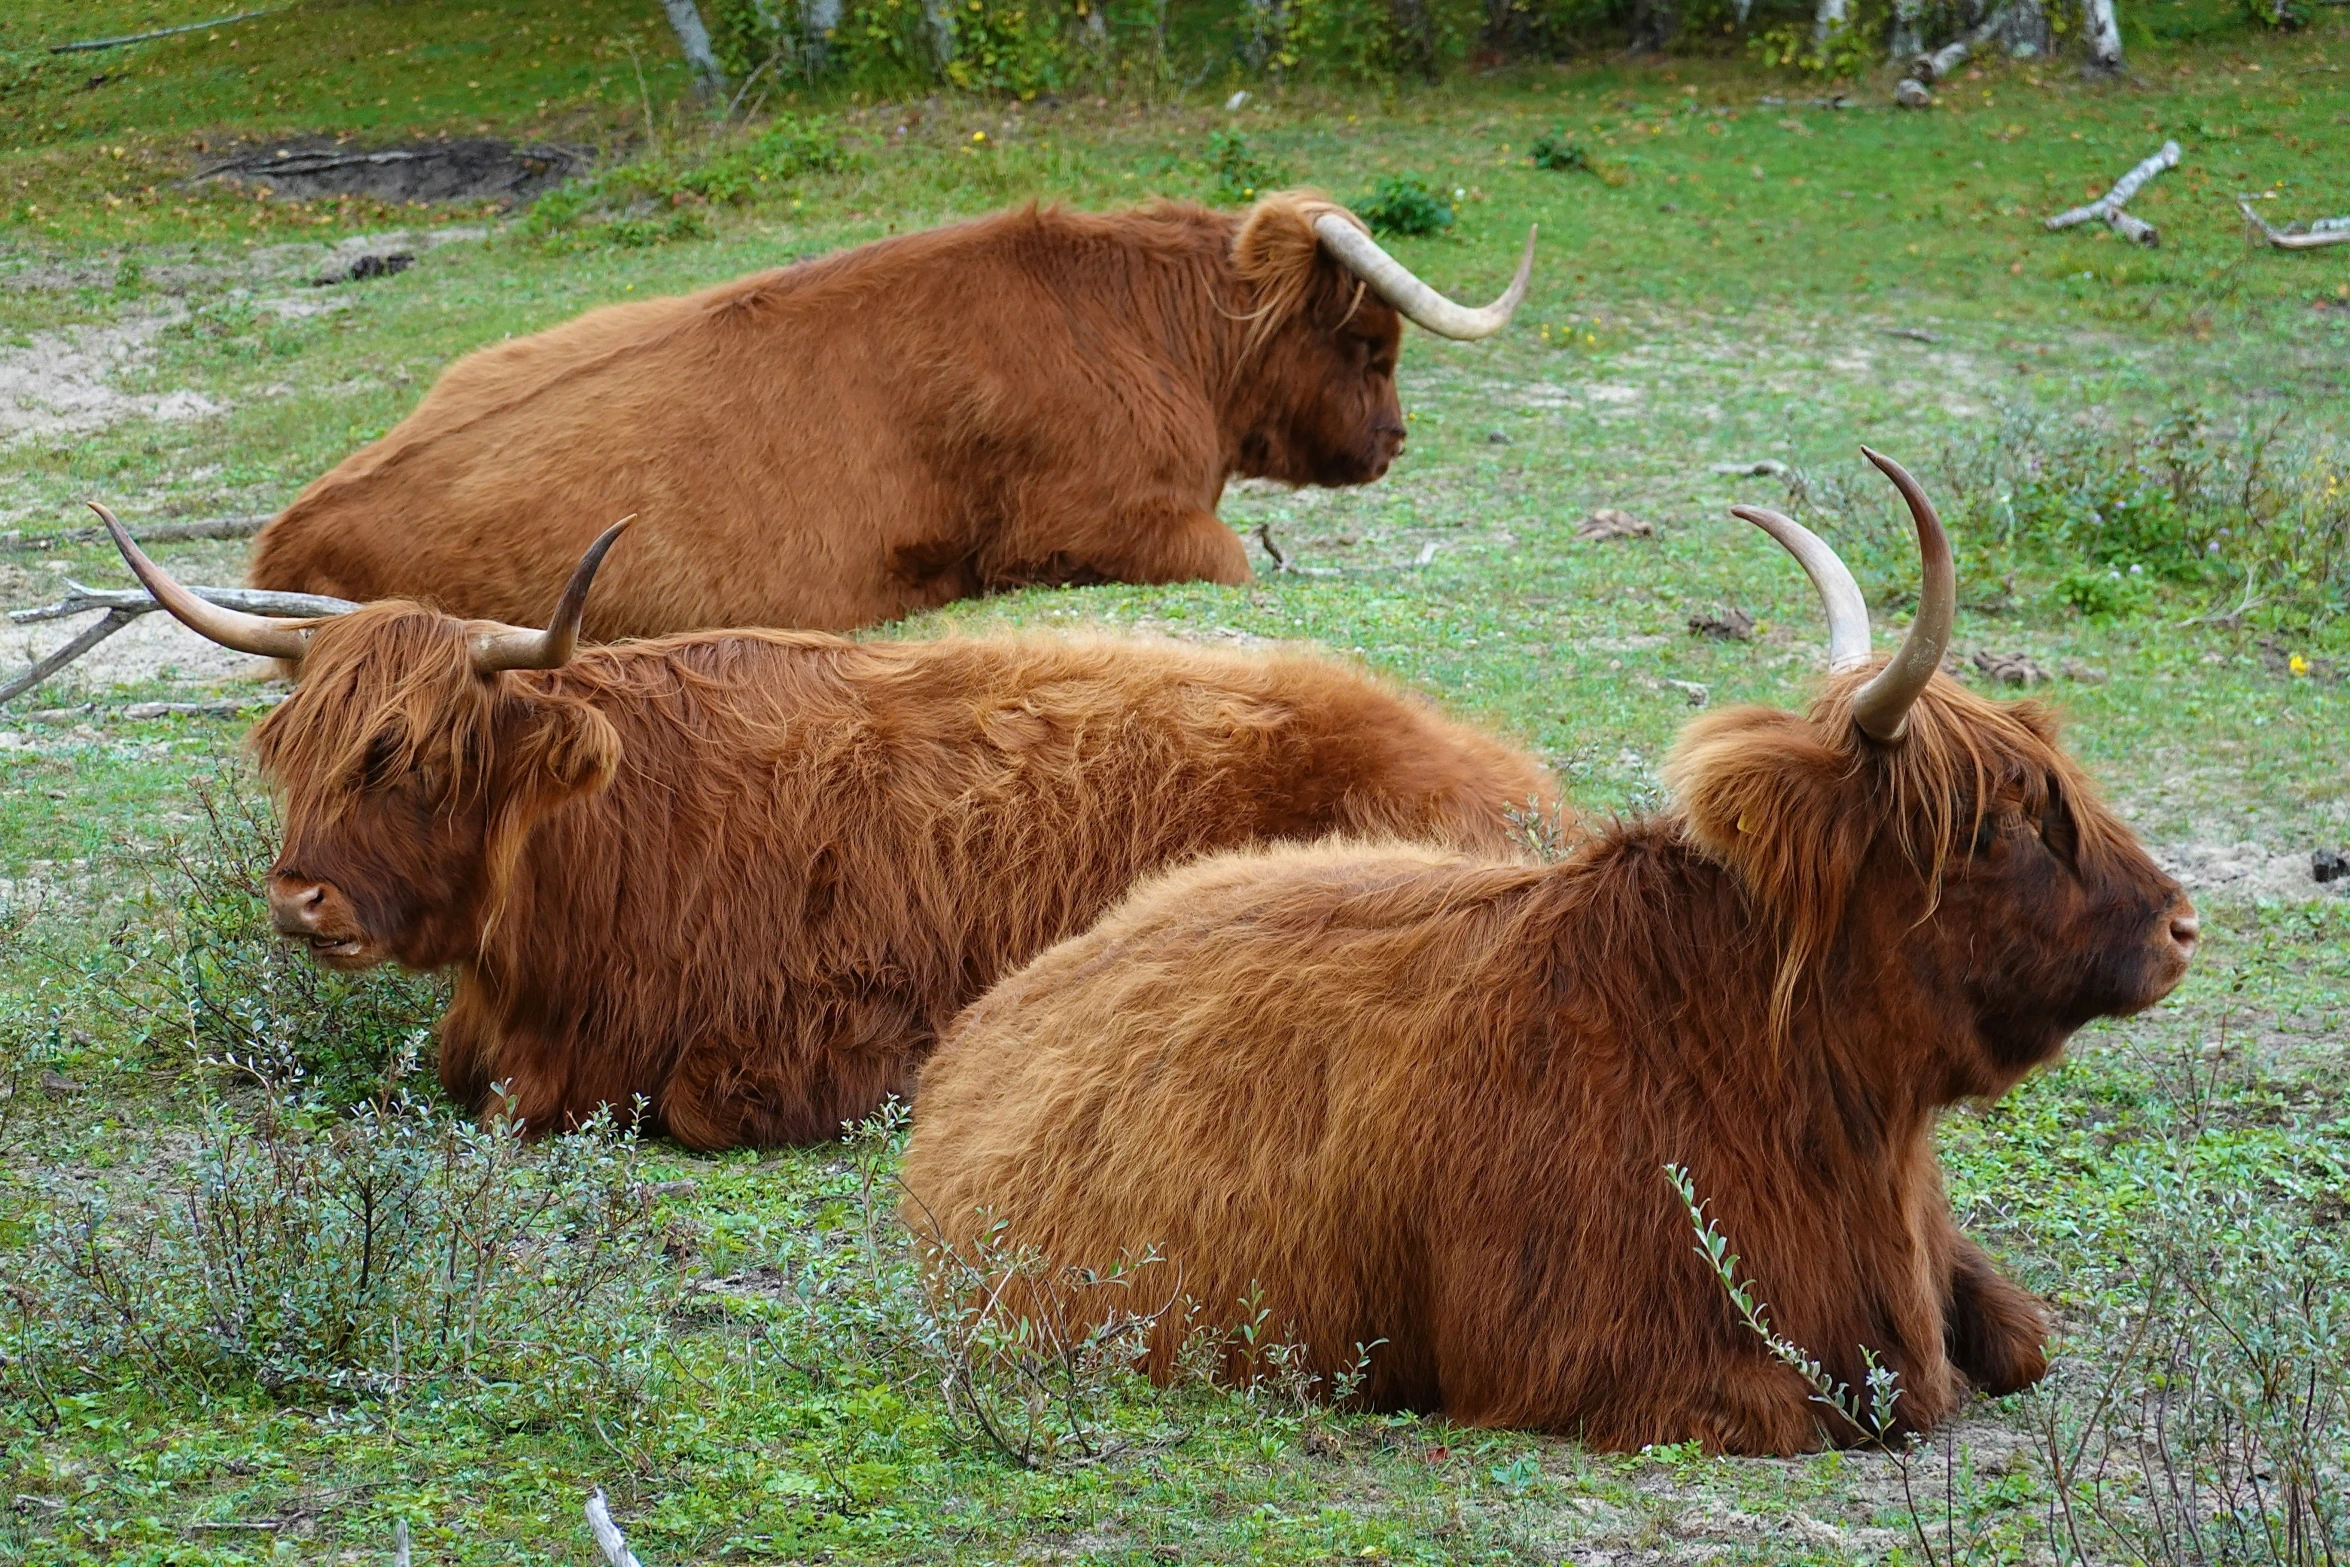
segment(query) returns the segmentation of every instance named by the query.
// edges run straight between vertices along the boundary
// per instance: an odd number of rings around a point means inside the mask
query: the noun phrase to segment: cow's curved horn
[[[1432,333],[1456,340],[1479,340],[1503,329],[1528,289],[1537,233],[1531,226],[1518,269],[1508,289],[1490,305],[1476,310],[1456,303],[1416,277],[1343,213],[1325,211],[1312,221],[1317,238],[1336,260],[1403,316]]]
[[[286,620],[228,609],[201,599],[180,585],[142,551],[108,507],[94,501],[86,503],[96,513],[131,569],[156,602],[188,628],[218,644],[240,652],[298,662],[306,649],[308,629],[314,621]]]
[[[1841,672],[1867,663],[1871,652],[1871,635],[1866,603],[1850,571],[1826,542],[1797,522],[1771,509],[1739,505],[1731,508],[1732,514],[1760,527],[1797,559],[1818,590],[1828,614],[1830,637],[1829,659],[1831,672]]]
[[[1951,636],[1956,603],[1955,569],[1951,544],[1934,508],[1912,476],[1899,464],[1864,445],[1862,454],[1894,482],[1907,504],[1914,521],[1923,568],[1919,605],[1903,644],[1890,661],[1854,698],[1853,720],[1869,737],[1888,744],[1904,734],[1908,710],[1939,668]]]
[[[543,631],[485,622],[471,636],[472,665],[477,672],[485,675],[502,670],[541,670],[559,668],[570,660],[576,646],[587,597],[598,569],[609,549],[635,520],[634,514],[610,526],[589,546],[566,585]]]

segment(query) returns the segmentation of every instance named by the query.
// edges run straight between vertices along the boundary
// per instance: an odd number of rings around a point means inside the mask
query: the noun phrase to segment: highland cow
[[[1900,652],[1872,672],[1867,614],[1850,576],[1825,544],[1779,515],[1740,509],[1799,556],[1831,608],[1831,677],[1805,714],[1741,707],[1695,719],[1669,761],[1674,808],[1590,833],[1553,865],[1513,863],[1431,847],[1325,844],[1211,858],[1146,883],[1099,923],[1003,981],[959,1020],[925,1069],[904,1175],[908,1222],[971,1267],[1019,1254],[1025,1311],[1098,1310],[1074,1283],[1131,1263],[1120,1301],[1190,1301],[1151,1328],[1148,1368],[1168,1375],[1185,1331],[1258,1328],[1335,1377],[1368,1352],[1362,1398],[1473,1424],[1544,1429],[1616,1450],[1692,1440],[1729,1453],[1785,1453],[1858,1438],[1743,1326],[1702,1257],[1664,1167],[1686,1165],[1780,1331],[1858,1389],[1871,1353],[1899,1377],[1896,1431],[1931,1427],[1976,1386],[2005,1393],[2043,1373],[2045,1313],[1954,1226],[1932,1147],[1941,1108],[2003,1093],[2090,1020],[2147,1008],[2179,982],[2198,938],[2194,912],[2059,748],[2045,709],[1979,698],[1938,672],[1956,598],[1949,545],[1925,497],[1897,466],[1870,453],[1909,500],[1927,569],[1918,615]]]
[[[1296,651],[1249,655],[1154,642],[1024,635],[858,643],[819,633],[704,634],[573,652],[590,579],[619,530],[603,535],[580,564],[544,633],[387,602],[309,623],[242,615],[198,601],[152,565],[109,517],[117,544],[164,607],[215,642],[299,664],[299,686],[253,733],[253,751],[281,801],[285,838],[267,885],[275,926],[332,967],[454,970],[456,996],[439,1029],[440,1078],[457,1100],[551,1130],[642,1096],[655,1124],[696,1148],[820,1140],[902,1091],[940,1028],[999,975],[1088,923],[1141,876],[1216,849],[1345,833],[1401,834],[1499,853],[1520,829],[1513,814],[1556,804],[1548,775],[1525,755],[1369,675]]]
[[[250,583],[357,600],[416,598],[456,615],[527,622],[594,533],[589,518],[635,512],[647,521],[627,578],[596,596],[584,629],[596,641],[745,625],[846,631],[984,592],[1036,583],[1250,581],[1244,548],[1214,512],[1227,480],[1250,475],[1303,485],[1363,485],[1384,475],[1406,434],[1395,384],[1401,317],[1464,340],[1500,330],[1527,288],[1533,239],[1507,292],[1482,311],[1451,303],[1383,252],[1344,209],[1308,193],[1268,196],[1243,215],[1172,203],[1104,216],[1033,206],[747,277],[691,295],[601,308],[548,331],[487,346],[449,368],[407,419],[309,485],[257,540]]]

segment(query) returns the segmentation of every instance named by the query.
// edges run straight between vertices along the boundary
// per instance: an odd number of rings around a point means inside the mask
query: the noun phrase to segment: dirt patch
[[[527,203],[588,168],[592,160],[585,150],[556,144],[519,145],[501,140],[483,138],[426,142],[371,150],[317,141],[275,143],[250,150],[201,172],[195,179],[264,188],[277,195],[296,198],[353,195],[393,202],[497,201],[509,207]]]
[[[2350,878],[2322,884],[2313,878],[2311,849],[2282,850],[2251,842],[2190,842],[2149,846],[2153,859],[2192,893],[2238,899],[2272,899],[2306,901],[2350,895]]]
[[[22,439],[82,434],[140,415],[165,421],[199,419],[222,411],[219,405],[195,391],[179,390],[155,395],[127,394],[113,384],[118,376],[149,358],[157,332],[183,312],[177,310],[137,316],[115,324],[32,333],[25,347],[0,348],[0,447]]]
[[[64,704],[78,691],[101,691],[115,686],[161,680],[207,686],[271,678],[273,663],[220,647],[188,630],[166,614],[151,612],[118,631],[44,685],[17,698],[11,707],[28,708]],[[86,629],[98,618],[93,615],[62,621],[14,625],[0,622],[0,681],[10,678]]]

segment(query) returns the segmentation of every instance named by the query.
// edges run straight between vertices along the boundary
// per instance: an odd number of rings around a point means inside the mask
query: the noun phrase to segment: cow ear
[[[602,790],[616,771],[622,750],[618,734],[603,714],[584,704],[571,701],[533,702],[531,718],[513,753],[522,793],[543,793],[557,799]]]
[[[1857,870],[1858,856],[1866,852],[1865,811],[1853,810],[1854,758],[1824,743],[1816,727],[1799,715],[1771,709],[1741,707],[1710,713],[1690,724],[1665,765],[1665,779],[1681,804],[1688,839],[1704,853],[1736,870],[1756,901],[1780,907],[1783,912],[1816,912],[1820,900],[1840,901],[1840,884]]]

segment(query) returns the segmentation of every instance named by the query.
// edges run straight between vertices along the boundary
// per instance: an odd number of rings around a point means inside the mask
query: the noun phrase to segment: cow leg
[[[681,1055],[663,1093],[662,1121],[669,1134],[686,1145],[703,1150],[820,1142],[840,1137],[844,1125],[870,1116],[892,1094],[910,1096],[911,1056],[903,1052],[832,1053],[813,1065],[804,1060],[777,1060],[774,1053],[728,1040],[696,1042]]]
[[[2046,1310],[2032,1296],[2002,1276],[1981,1248],[1962,1235],[1956,1236],[1946,1338],[1951,1362],[1977,1385],[1995,1396],[2011,1393],[2034,1384],[2045,1373],[2047,1362],[2045,1339],[2049,1324]]]
[[[1144,584],[1207,581],[1225,585],[1243,585],[1254,579],[1241,539],[1212,512],[1196,506],[1171,515],[1143,515],[1130,518],[1122,538],[1083,550],[1079,566],[1105,580]]]

